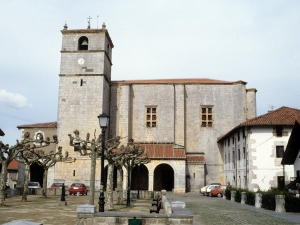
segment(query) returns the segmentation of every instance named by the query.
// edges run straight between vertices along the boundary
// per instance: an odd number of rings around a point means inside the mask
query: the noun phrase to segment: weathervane
[[[88,25],[87,29],[90,29],[90,21],[92,18],[90,16],[86,19],[88,19]]]

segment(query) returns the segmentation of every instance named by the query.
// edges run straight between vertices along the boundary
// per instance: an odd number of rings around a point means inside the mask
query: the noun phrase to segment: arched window
[[[84,36],[83,36],[79,38],[78,43],[78,48],[79,52],[81,50],[88,50],[88,38]]]

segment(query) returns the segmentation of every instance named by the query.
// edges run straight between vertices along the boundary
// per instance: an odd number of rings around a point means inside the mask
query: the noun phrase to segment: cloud
[[[32,105],[28,103],[28,100],[22,95],[18,93],[11,93],[3,89],[1,89],[0,92],[0,104],[2,104],[9,107],[14,108],[18,108],[31,107]]]

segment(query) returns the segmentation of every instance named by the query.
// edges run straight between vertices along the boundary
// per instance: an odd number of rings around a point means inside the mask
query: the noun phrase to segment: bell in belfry
[[[83,40],[81,44],[83,46],[87,46],[88,44],[87,40]]]

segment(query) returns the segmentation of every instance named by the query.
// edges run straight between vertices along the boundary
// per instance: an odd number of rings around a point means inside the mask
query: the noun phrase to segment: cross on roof
[[[88,19],[88,28],[90,28],[90,21],[92,18],[90,16],[86,19]]]

